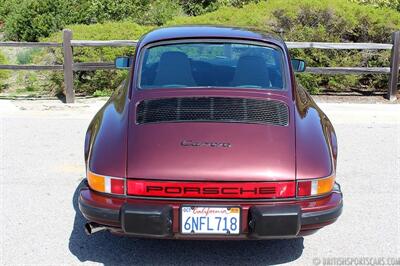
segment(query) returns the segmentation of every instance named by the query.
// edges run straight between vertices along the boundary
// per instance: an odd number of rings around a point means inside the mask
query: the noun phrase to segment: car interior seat
[[[161,55],[157,70],[156,76],[154,81],[154,85],[165,86],[177,85],[192,86],[196,86],[195,82],[192,75],[191,66],[189,59],[185,53],[173,51],[174,52],[168,51],[170,52],[165,52]]]
[[[233,79],[232,84],[234,86],[243,86],[247,85],[254,86],[258,86],[262,88],[266,88],[270,87],[270,81],[268,69],[264,59],[259,56],[254,56],[244,55],[239,58]]]

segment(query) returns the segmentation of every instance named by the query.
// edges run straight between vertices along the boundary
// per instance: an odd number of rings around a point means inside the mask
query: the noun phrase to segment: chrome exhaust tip
[[[96,223],[90,222],[88,223],[86,223],[84,227],[85,229],[85,233],[90,236],[91,235],[93,234],[107,229],[107,228]]]

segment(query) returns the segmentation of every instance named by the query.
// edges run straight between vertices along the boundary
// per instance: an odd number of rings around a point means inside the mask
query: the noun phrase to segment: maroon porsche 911
[[[291,58],[284,42],[277,37],[236,28],[205,26],[184,26],[158,29],[145,35],[138,43],[133,57],[120,57],[115,60],[116,67],[130,70],[128,78],[94,117],[86,133],[85,150],[87,181],[79,194],[79,209],[88,221],[85,228],[88,235],[103,230],[130,236],[183,239],[252,239],[291,238],[307,235],[337,220],[342,211],[342,194],[339,186],[335,181],[337,154],[337,139],[332,124],[307,93],[296,81],[294,73],[304,71],[305,61]]]

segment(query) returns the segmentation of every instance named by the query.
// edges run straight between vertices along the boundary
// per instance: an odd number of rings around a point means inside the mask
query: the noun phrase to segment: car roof
[[[182,26],[164,27],[156,29],[150,32],[143,36],[141,40],[141,47],[149,43],[161,41],[178,39],[197,38],[221,38],[240,39],[244,39],[256,41],[263,41],[273,43],[280,46],[284,47],[284,43],[282,39],[275,35],[269,33],[265,33],[258,30],[251,30],[242,28],[232,27],[219,26],[201,25],[190,25],[186,26]]]

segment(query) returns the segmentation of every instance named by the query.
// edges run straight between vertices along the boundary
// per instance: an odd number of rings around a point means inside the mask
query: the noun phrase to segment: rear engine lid
[[[211,97],[179,97],[141,100],[132,106],[129,129],[127,173],[127,178],[176,181],[295,181],[295,150],[294,125],[290,121],[291,110],[286,102],[274,99]]]

